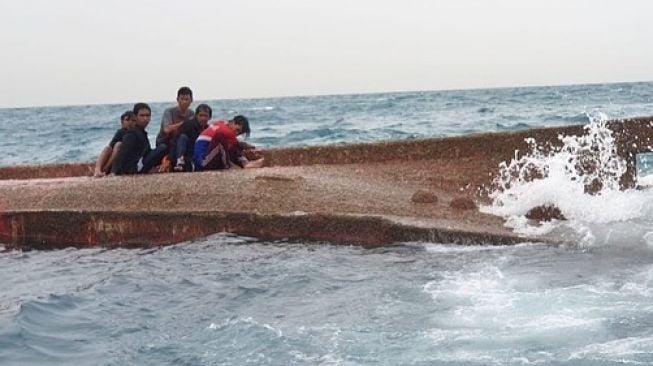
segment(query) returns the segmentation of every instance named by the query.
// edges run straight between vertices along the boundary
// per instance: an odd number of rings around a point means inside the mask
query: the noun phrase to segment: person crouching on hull
[[[194,152],[194,162],[195,170],[199,171],[208,170],[217,170],[228,169],[234,166],[238,166],[242,168],[258,168],[262,167],[264,162],[263,158],[251,161],[246,158],[243,152],[243,147],[236,137],[242,134],[249,136],[250,130],[248,119],[242,115],[238,115],[229,121],[219,121],[205,129],[196,140]]]
[[[208,127],[208,123],[212,116],[212,109],[206,104],[200,104],[197,107],[193,118],[185,121],[179,131],[179,135],[176,141],[176,152],[175,156],[176,164],[174,168],[174,172],[192,171],[192,166],[195,142],[201,133],[203,131]]]
[[[135,126],[127,131],[124,136],[122,145],[112,165],[112,173],[117,175],[130,174],[148,173],[152,167],[158,164],[165,153],[165,149],[158,149],[152,150],[150,144],[147,134],[145,130],[150,121],[151,115],[151,110],[148,104],[142,103],[138,103],[134,105],[133,111],[136,116]]]
[[[109,144],[103,149],[96,163],[94,173],[94,177],[102,177],[111,172],[112,164],[120,149],[124,136],[128,130],[134,126],[135,122],[135,114],[131,111],[127,111],[120,116],[121,128],[117,130]]]

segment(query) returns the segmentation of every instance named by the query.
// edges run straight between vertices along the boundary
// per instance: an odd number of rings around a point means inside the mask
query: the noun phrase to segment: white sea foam
[[[431,296],[434,302],[450,309],[451,318],[442,320],[442,324],[448,327],[447,323],[456,324],[465,324],[467,328],[491,328],[496,325],[495,320],[496,316],[505,312],[512,308],[514,291],[510,287],[499,268],[495,266],[486,266],[476,271],[465,273],[454,271],[443,273],[444,278],[428,282],[424,285],[423,290]]]
[[[467,246],[455,244],[443,244],[421,243],[402,243],[405,245],[409,245],[423,247],[427,252],[432,253],[440,253],[444,254],[459,253],[478,252],[493,251],[509,250],[514,249],[517,245],[505,246],[497,245],[485,246],[473,245]]]
[[[653,337],[629,337],[601,343],[591,344],[578,351],[573,353],[568,360],[584,360],[611,361],[623,364],[646,365],[650,365],[650,353],[653,348]]]
[[[647,233],[643,237],[647,244],[650,248],[653,248],[653,232],[649,231],[650,232],[645,232]]]
[[[246,108],[247,110],[252,111],[272,111],[276,109],[276,107],[274,106],[263,106],[261,107],[254,107]]]
[[[214,330],[223,330],[229,326],[240,325],[259,327],[263,328],[273,333],[278,337],[282,337],[284,333],[280,330],[266,323],[260,323],[256,321],[251,317],[242,318],[238,317],[234,318],[229,318],[225,320],[220,324],[212,323],[207,326],[207,329]]]
[[[649,174],[641,177],[638,177],[638,181],[637,182],[640,187],[653,187],[653,174]]]
[[[585,244],[593,244],[596,239],[591,229],[591,225],[598,225],[635,220],[644,220],[651,216],[651,201],[653,201],[653,192],[646,190],[620,190],[620,177],[626,172],[627,162],[617,154],[617,147],[613,133],[607,126],[608,116],[599,112],[588,113],[591,122],[585,128],[585,134],[581,136],[558,136],[563,146],[557,147],[539,145],[534,139],[528,139],[529,151],[524,154],[500,165],[500,173],[495,182],[496,190],[490,194],[494,204],[480,208],[485,212],[491,213],[506,218],[508,226],[523,234],[534,235],[544,235],[561,228],[568,231],[576,232],[576,238]],[[554,222],[535,226],[524,216],[531,208],[544,205],[556,206],[569,221],[565,223]],[[590,186],[597,188],[593,194],[587,193]]]

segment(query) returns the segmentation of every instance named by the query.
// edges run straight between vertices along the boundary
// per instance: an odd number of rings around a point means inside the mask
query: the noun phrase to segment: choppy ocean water
[[[241,113],[250,118],[253,131],[250,141],[262,147],[295,146],[415,138],[452,136],[478,132],[505,131],[538,127],[585,123],[589,121],[586,113],[599,109],[613,118],[649,115],[653,101],[653,83],[629,83],[549,87],[392,93],[207,101],[196,95],[196,104],[206,102],[213,107],[215,118],[229,118]],[[132,104],[0,109],[0,166],[8,165],[84,161],[94,160],[119,126],[119,115],[132,108]],[[172,101],[164,103],[149,103],[153,109],[152,120],[148,128],[149,136],[153,140],[158,130],[163,110],[176,104]]]
[[[220,235],[153,250],[74,250],[0,253],[0,365],[181,365],[590,365],[653,364],[653,194],[648,190],[626,191],[608,190],[597,196],[584,196],[567,176],[553,174],[537,185],[517,184],[496,196],[502,205],[483,209],[506,217],[515,230],[553,232],[567,237],[572,244],[556,248],[533,243],[507,247],[461,247],[440,243],[415,243],[375,250],[320,244],[262,242],[255,239]],[[444,136],[591,122],[598,112],[611,118],[652,115],[653,83],[577,86],[211,101],[216,117],[224,118],[240,112],[250,117],[253,127],[251,142],[264,147],[307,145]],[[0,165],[93,160],[118,126],[118,117],[129,105],[0,109]],[[543,227],[529,227],[521,220],[524,207],[546,201],[560,206],[569,220]],[[153,139],[161,111],[172,103],[153,103],[153,120],[148,130]],[[536,163],[554,167],[561,157],[532,157]]]

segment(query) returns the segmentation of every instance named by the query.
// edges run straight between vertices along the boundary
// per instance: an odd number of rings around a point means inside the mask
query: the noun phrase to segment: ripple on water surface
[[[0,363],[4,365],[95,364],[178,364],[472,364],[608,364],[653,362],[650,349],[653,332],[652,294],[653,265],[651,249],[640,243],[623,250],[608,245],[594,248],[554,247],[532,244],[509,247],[464,247],[433,244],[415,244],[371,250],[354,247],[283,243],[260,243],[253,239],[222,235],[154,250],[72,250],[1,254],[0,276],[13,286],[0,294]]]

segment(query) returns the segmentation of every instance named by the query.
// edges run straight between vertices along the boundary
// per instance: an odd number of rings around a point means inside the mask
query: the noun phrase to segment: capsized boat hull
[[[529,238],[516,235],[506,228],[501,218],[479,212],[474,206],[488,202],[484,195],[498,171],[499,163],[527,150],[524,138],[533,137],[538,141],[559,144],[558,135],[581,135],[584,126],[567,126],[505,133],[487,133],[459,137],[296,148],[272,149],[265,152],[267,167],[260,169],[92,178],[92,165],[88,163],[0,168],[0,242],[8,248],[34,248],[146,246],[171,244],[221,232],[274,240],[314,241],[375,246],[407,241],[424,241],[467,244],[504,244],[528,241],[556,241],[549,238]],[[649,151],[652,118],[639,118],[610,123],[617,139],[618,153],[628,160],[628,168],[621,181],[624,187],[633,186],[635,179],[635,153]],[[419,191],[430,191],[437,199],[432,202],[415,202],[412,196]],[[451,204],[462,199],[473,200],[472,208]]]

